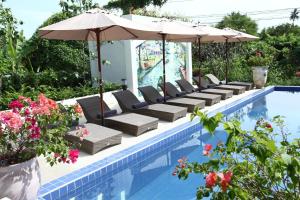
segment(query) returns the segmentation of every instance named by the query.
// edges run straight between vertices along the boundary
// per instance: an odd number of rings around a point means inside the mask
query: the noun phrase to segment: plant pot
[[[257,67],[252,67],[253,75],[253,81],[255,85],[255,87],[259,89],[264,87],[266,83],[267,79],[268,67],[262,66],[255,66]]]
[[[33,158],[25,162],[5,167],[0,167],[0,199],[6,197],[13,200],[36,200],[37,198],[38,191],[41,185],[41,179],[39,163],[38,164],[37,158]]]

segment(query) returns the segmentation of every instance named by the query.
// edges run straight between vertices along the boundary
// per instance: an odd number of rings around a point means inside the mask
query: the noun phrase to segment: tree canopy
[[[161,6],[167,2],[169,0],[111,0],[108,4],[104,6],[104,8],[109,9],[121,9],[123,12],[123,14],[132,14],[135,10],[139,9],[144,8],[147,6],[152,5],[157,6]]]
[[[241,14],[238,12],[232,12],[232,13],[226,16],[218,23],[216,27],[219,28],[223,28],[227,27],[232,28],[239,31],[245,32],[250,34],[255,35],[257,34],[258,27],[256,22],[246,15]]]

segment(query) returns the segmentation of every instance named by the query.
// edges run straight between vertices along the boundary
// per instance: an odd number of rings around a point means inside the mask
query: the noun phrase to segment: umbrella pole
[[[104,110],[103,93],[103,83],[102,74],[101,59],[100,36],[101,32],[100,29],[96,29],[95,33],[96,33],[97,52],[98,62],[99,78],[99,85],[100,101],[101,117],[101,125],[104,125]]]
[[[163,45],[162,49],[163,51],[163,88],[164,98],[164,102],[166,102],[166,80],[165,67],[166,63],[165,56],[165,41],[166,35],[164,34],[162,34],[162,37],[163,41],[162,39]]]
[[[198,37],[198,57],[199,61],[198,74],[199,72],[198,78],[199,78],[198,82],[199,86],[198,86],[200,90],[201,86],[201,37]]]
[[[227,85],[228,83],[228,68],[229,64],[228,51],[228,38],[226,38],[225,45],[225,55],[226,59],[225,72],[225,79]]]

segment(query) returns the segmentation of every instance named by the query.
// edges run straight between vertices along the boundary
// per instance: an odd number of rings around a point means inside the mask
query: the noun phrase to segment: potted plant
[[[16,100],[12,101],[9,105],[10,110],[0,112],[0,199],[6,197],[16,200],[28,200],[37,199],[37,193],[41,183],[41,178],[37,156],[43,155],[51,166],[59,162],[68,163],[75,163],[79,155],[79,151],[64,139],[64,136],[67,132],[74,117],[78,119],[81,112],[80,105],[70,106],[66,107],[58,104],[54,101],[45,97],[41,93],[36,101],[21,96]],[[82,138],[85,133],[86,135],[86,130],[79,129],[78,136]]]
[[[254,53],[256,54],[249,57],[247,63],[248,61],[248,65],[252,67],[253,75],[253,81],[257,89],[263,88],[266,83],[267,79],[268,68],[271,61],[272,60],[270,56],[267,56],[262,53],[263,52],[257,51]]]

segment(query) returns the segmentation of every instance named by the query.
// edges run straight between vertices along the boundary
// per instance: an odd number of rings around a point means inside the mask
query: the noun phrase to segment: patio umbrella
[[[62,21],[39,29],[39,33],[42,38],[65,40],[92,40],[96,41],[97,45],[98,64],[99,76],[99,84],[100,102],[102,126],[104,122],[104,114],[103,91],[103,85],[102,72],[101,61],[100,42],[103,41],[119,40],[136,39],[146,39],[149,37],[155,37],[158,32],[154,27],[142,25],[123,18],[119,17],[97,8],[98,9],[93,9],[79,15]]]
[[[154,38],[150,38],[153,39],[162,40],[163,61],[163,84],[164,102],[166,102],[166,76],[165,67],[166,63],[165,54],[165,45],[166,41],[179,42],[189,42],[196,39],[199,35],[205,35],[202,32],[191,27],[189,27],[178,21],[173,21],[165,19],[159,21],[155,21],[151,23],[150,22],[151,26],[154,26],[161,32],[159,33],[160,37]]]
[[[225,55],[226,59],[225,72],[225,77],[226,85],[228,82],[228,73],[229,61],[228,50],[229,52],[228,43],[231,42],[242,42],[251,41],[259,39],[258,37],[252,35],[239,31],[229,28],[224,28],[223,30],[229,33],[235,34],[235,36],[234,37],[224,38],[225,40]],[[214,42],[224,42],[224,40],[218,40]]]
[[[202,63],[201,62],[201,43],[212,43],[214,42],[227,40],[237,35],[234,33],[223,30],[208,26],[198,25],[200,26],[195,26],[195,28],[207,34],[208,35],[200,36],[197,39],[198,47],[198,51],[199,63]],[[199,86],[201,86],[201,65],[199,64],[199,78],[198,83],[199,81]],[[227,56],[226,57],[227,59]],[[227,75],[227,72],[226,73]]]

